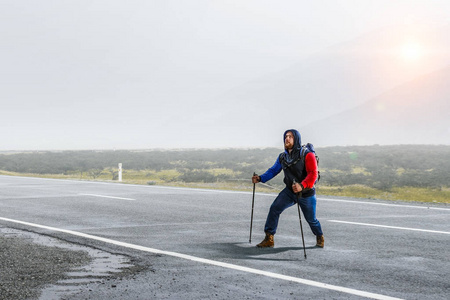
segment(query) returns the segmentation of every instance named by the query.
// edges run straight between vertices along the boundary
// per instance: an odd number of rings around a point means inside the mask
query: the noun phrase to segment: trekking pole
[[[299,217],[301,233],[302,237],[303,246],[304,252],[304,256],[306,260],[307,258],[305,244],[303,230],[301,218],[300,206],[299,203],[300,193],[296,193],[297,197],[297,204]],[[297,183],[295,179],[293,180],[293,184],[295,184]]]
[[[252,231],[253,216],[254,206],[255,190],[255,183],[253,183],[253,191],[252,204],[251,217],[250,232],[249,243],[251,243]],[[256,174],[254,171],[253,176],[256,176]]]

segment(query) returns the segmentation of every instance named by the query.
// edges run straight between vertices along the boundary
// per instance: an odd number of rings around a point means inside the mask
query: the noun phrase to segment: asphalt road
[[[0,176],[0,226],[27,230],[48,235],[86,246],[100,248],[111,253],[126,255],[149,266],[146,270],[128,278],[113,289],[95,285],[78,293],[73,299],[231,299],[363,299],[367,298],[386,299],[450,299],[450,205],[430,204],[318,197],[317,216],[322,225],[325,238],[325,249],[315,248],[315,238],[303,219],[307,256],[304,260],[297,208],[293,207],[282,213],[273,249],[258,249],[254,246],[264,238],[263,228],[268,209],[275,195],[256,193],[252,241],[249,245],[249,233],[252,193],[233,192],[76,181]]]

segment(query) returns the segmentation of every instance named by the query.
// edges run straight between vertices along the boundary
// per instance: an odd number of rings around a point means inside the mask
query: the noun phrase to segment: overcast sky
[[[123,149],[217,147],[252,147],[275,146],[274,139],[245,142],[245,139],[223,140],[212,122],[207,130],[189,126],[185,119],[194,119],[205,101],[211,101],[231,89],[261,76],[283,70],[319,51],[378,29],[416,22],[426,22],[438,26],[450,23],[450,1],[415,0],[271,1],[252,0],[220,1],[179,0],[107,1],[42,1],[0,0],[0,95],[1,107],[0,150]]]

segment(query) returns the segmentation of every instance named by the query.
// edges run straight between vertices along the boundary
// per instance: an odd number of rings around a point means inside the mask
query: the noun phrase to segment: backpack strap
[[[300,155],[301,159],[305,160],[306,155],[310,152],[307,148],[307,147],[303,145],[301,148]]]

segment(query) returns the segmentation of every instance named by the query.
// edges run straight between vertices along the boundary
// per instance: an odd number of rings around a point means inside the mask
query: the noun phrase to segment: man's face
[[[292,133],[293,132],[288,131],[285,136],[285,149],[287,150],[291,150],[294,146],[294,137]]]

